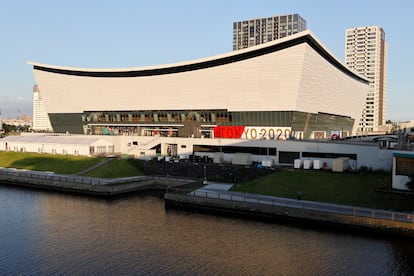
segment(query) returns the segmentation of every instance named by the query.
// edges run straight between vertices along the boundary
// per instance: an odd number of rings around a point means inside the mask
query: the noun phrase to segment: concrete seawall
[[[40,172],[19,170],[0,168],[0,183],[17,186],[22,186],[61,191],[94,195],[110,196],[124,194],[131,192],[146,190],[156,190],[160,189],[165,190],[169,187],[179,186],[192,183],[200,182],[199,180],[170,177],[148,176],[142,176],[122,178],[108,179],[88,177],[79,176],[61,175],[45,172]]]
[[[195,209],[212,212],[239,215],[245,215],[257,218],[262,218],[276,220],[282,220],[300,223],[302,224],[306,223],[336,227],[347,229],[364,230],[372,232],[376,232],[382,234],[393,234],[414,237],[414,223],[374,218],[354,216],[306,209],[282,206],[272,206],[248,202],[235,201],[193,196],[191,195],[167,192],[165,195],[165,205],[189,209]]]
[[[353,207],[347,206],[339,206],[338,212],[328,212],[321,209],[315,209],[315,204],[324,205],[323,203],[309,202],[312,206],[311,208],[300,207],[305,201],[282,199],[289,204],[283,206],[259,195],[249,195],[247,200],[246,194],[232,192],[220,195],[216,192],[201,192],[181,193],[173,187],[193,186],[200,184],[200,180],[170,177],[147,176],[107,179],[77,176],[59,175],[51,173],[19,170],[0,168],[0,183],[16,186],[21,186],[91,195],[112,196],[147,190],[166,190],[164,197],[165,205],[189,209],[195,209],[224,214],[241,215],[264,219],[291,221],[302,224],[307,223],[311,224],[332,226],[346,229],[367,230],[373,232],[414,237],[414,220],[411,214],[405,213],[390,212],[382,210],[369,210],[357,208],[352,213],[346,213]],[[366,213],[362,216],[357,214],[360,212]],[[210,195],[217,196],[217,198],[211,198]],[[377,217],[374,213],[379,213]]]

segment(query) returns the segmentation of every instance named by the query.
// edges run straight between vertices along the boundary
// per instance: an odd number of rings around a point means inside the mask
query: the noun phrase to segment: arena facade
[[[311,31],[305,31],[288,37],[253,47],[207,58],[172,64],[137,68],[107,69],[78,68],[48,65],[32,62],[34,74],[43,103],[54,132],[72,134],[175,137],[261,139],[272,140],[311,139],[348,136],[355,133],[369,88],[369,80],[347,69],[316,37]]]

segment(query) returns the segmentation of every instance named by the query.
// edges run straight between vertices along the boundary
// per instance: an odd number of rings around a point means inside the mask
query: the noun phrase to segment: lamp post
[[[204,177],[203,184],[207,184],[207,178],[206,169],[206,165],[204,165]]]

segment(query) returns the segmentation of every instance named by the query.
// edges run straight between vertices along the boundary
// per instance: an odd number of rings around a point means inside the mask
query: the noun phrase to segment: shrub
[[[406,187],[409,189],[407,190],[414,191],[414,175],[410,175],[410,177],[409,175],[410,181],[406,183]]]

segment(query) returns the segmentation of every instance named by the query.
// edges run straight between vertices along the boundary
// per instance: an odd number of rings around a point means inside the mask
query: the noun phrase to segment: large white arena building
[[[49,118],[52,133],[15,137],[6,137],[0,140],[0,150],[17,151],[31,151],[56,154],[104,155],[123,154],[144,159],[164,156],[169,158],[186,159],[197,157],[216,162],[231,162],[235,164],[248,164],[252,162],[279,165],[293,165],[296,159],[318,159],[329,167],[335,158],[348,158],[350,166],[357,168],[362,166],[390,170],[392,161],[392,152],[381,148],[374,144],[367,145],[325,142],[319,138],[346,137],[356,132],[369,87],[369,80],[349,70],[308,30],[272,42],[212,57],[172,64],[135,68],[101,69],[64,67],[31,62],[37,83],[36,99],[41,101],[43,118]]]
[[[288,37],[245,49],[207,58],[172,64],[137,68],[98,69],[55,66],[31,62],[44,108],[48,115],[54,133],[156,136],[261,139],[307,139],[328,138],[335,134],[342,137],[355,133],[362,111],[369,86],[368,80],[346,68],[309,30]]]

